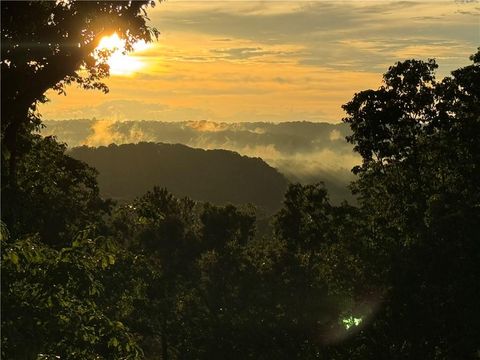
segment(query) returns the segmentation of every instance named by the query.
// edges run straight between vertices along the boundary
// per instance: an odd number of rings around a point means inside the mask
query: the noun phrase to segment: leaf
[[[119,344],[119,341],[115,338],[113,338],[109,340],[108,345],[110,347],[112,347],[117,348]]]
[[[15,253],[11,253],[10,252],[9,257],[13,264],[18,265],[19,263],[19,258],[17,254]]]

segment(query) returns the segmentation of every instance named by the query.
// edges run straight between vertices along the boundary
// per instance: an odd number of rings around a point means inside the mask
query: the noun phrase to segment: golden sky
[[[380,86],[381,75],[394,63],[409,58],[425,59],[434,57],[440,65],[438,76],[448,75],[450,71],[469,63],[468,58],[480,44],[480,4],[475,0],[402,2],[360,1],[316,1],[312,2],[290,1],[195,1],[167,0],[149,11],[151,24],[161,31],[160,39],[148,47],[139,46],[137,51],[123,58],[114,59],[115,70],[106,82],[110,88],[109,94],[69,87],[66,96],[47,93],[51,101],[40,108],[44,119],[92,118],[114,120],[150,120],[173,121],[208,120],[220,122],[255,121],[314,121],[339,122],[343,116],[341,105],[348,101],[355,92]]]

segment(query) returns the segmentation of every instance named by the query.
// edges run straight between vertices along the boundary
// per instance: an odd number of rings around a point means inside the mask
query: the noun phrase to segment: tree
[[[32,130],[40,125],[40,116],[37,111],[37,104],[46,101],[45,93],[49,88],[64,94],[66,84],[75,83],[86,89],[99,89],[106,92],[107,88],[100,80],[110,73],[106,60],[109,55],[108,51],[94,52],[102,37],[116,32],[119,37],[125,40],[125,51],[131,50],[134,43],[139,40],[150,41],[158,35],[158,31],[146,24],[147,19],[146,8],[155,4],[153,0],[135,1],[65,1],[52,2],[48,1],[1,1],[1,20],[2,46],[1,50],[2,92],[2,185],[14,183],[17,157],[29,141],[28,136]]]
[[[151,41],[159,32],[146,25],[146,7],[155,5],[153,1],[103,1],[90,2],[68,1],[33,1],[25,2],[5,1],[1,3],[1,20],[2,122],[1,126],[2,158],[2,357],[11,358],[122,359],[142,358],[142,352],[137,343],[137,337],[122,321],[132,302],[144,296],[141,285],[148,272],[133,273],[133,279],[123,272],[126,267],[117,267],[119,278],[125,278],[141,290],[137,292],[124,292],[116,288],[117,284],[106,280],[119,252],[123,263],[134,257],[120,250],[112,240],[93,235],[92,226],[106,234],[103,218],[110,210],[110,203],[99,198],[95,170],[65,154],[66,146],[58,144],[53,138],[41,138],[31,132],[40,126],[40,116],[37,111],[37,104],[47,101],[44,94],[50,88],[64,94],[66,84],[75,83],[86,89],[109,90],[100,80],[110,73],[106,61],[109,51],[94,51],[102,37],[114,32],[125,41],[126,52],[139,40]],[[7,227],[11,232],[11,236],[5,236]]]
[[[114,238],[124,239],[128,247],[135,255],[144,257],[143,267],[151,269],[151,276],[145,276],[146,298],[137,301],[134,311],[125,320],[130,328],[142,335],[142,346],[147,356],[158,354],[163,359],[203,359],[231,357],[240,358],[277,358],[282,355],[282,318],[276,290],[282,268],[279,262],[286,250],[275,241],[269,242],[255,239],[255,217],[251,209],[240,210],[230,205],[223,207],[195,203],[188,199],[177,199],[164,189],[155,188],[144,196],[116,211],[112,223]],[[119,280],[126,272],[120,272],[120,276],[112,274],[112,278]],[[133,266],[132,271],[137,272],[138,266]]]
[[[138,273],[145,286],[145,297],[138,300],[132,313],[124,320],[141,335],[143,348],[148,356],[159,356],[163,359],[174,358],[180,342],[188,342],[188,339],[182,338],[182,334],[188,333],[191,329],[183,325],[177,317],[177,310],[180,302],[192,297],[195,304],[195,281],[197,277],[194,270],[195,262],[200,252],[200,240],[198,234],[198,214],[195,203],[188,198],[177,199],[165,190],[156,187],[130,204],[119,208],[113,213],[111,230],[117,240],[124,243],[126,249],[134,254],[134,258],[140,257],[144,259],[139,265],[132,264],[131,270]],[[112,273],[111,276],[119,280],[123,273]],[[141,265],[145,269],[140,272]]]
[[[116,246],[110,241],[101,238],[93,239],[91,231],[83,231],[74,240],[71,246],[56,250],[44,244],[35,237],[29,237],[16,240],[10,238],[2,224],[2,358],[17,359],[49,359],[54,358],[77,359],[140,359],[142,352],[133,333],[117,318],[108,312],[111,305],[103,306],[102,301],[107,287],[112,288],[122,284],[103,284],[101,275],[116,262]],[[131,297],[117,297],[113,303],[117,306],[130,300]]]
[[[104,200],[100,197],[96,179],[96,170],[81,162],[65,154],[66,146],[57,143],[53,137],[31,136],[31,142],[28,150],[18,162],[17,169],[17,187],[15,193],[7,192],[3,194],[1,211],[3,220],[8,227],[12,237],[17,238],[33,234],[37,234],[41,240],[50,245],[57,247],[70,245],[71,240],[77,233],[86,227],[94,225],[100,230],[105,226],[104,218],[109,213],[112,201]]]
[[[362,215],[357,208],[344,203],[339,206],[333,206],[328,199],[327,192],[322,184],[304,186],[297,184],[290,186],[285,196],[284,206],[275,219],[276,236],[284,242],[287,250],[282,261],[282,271],[283,284],[280,284],[282,306],[286,314],[284,323],[286,342],[291,345],[284,350],[289,354],[288,358],[330,358],[326,350],[330,346],[348,338],[356,327],[346,329],[345,322],[351,319],[365,320],[371,315],[371,311],[366,304],[379,293],[379,283],[369,272],[367,260],[371,258],[368,243],[368,233],[365,229]]]
[[[477,300],[480,293],[478,260],[480,256],[480,243],[477,238],[480,227],[480,192],[478,187],[480,172],[480,106],[480,52],[471,57],[473,64],[452,72],[452,76],[439,81],[435,80],[434,71],[438,66],[432,59],[427,62],[411,60],[393,65],[384,76],[384,85],[377,90],[369,90],[358,93],[344,106],[347,116],[343,121],[351,126],[353,133],[349,140],[363,157],[363,164],[353,170],[360,176],[352,186],[359,195],[360,203],[377,257],[369,260],[384,280],[385,302],[376,318],[354,345],[358,350],[363,343],[366,358],[429,358],[434,359],[457,358],[474,358],[479,351],[480,317]]]

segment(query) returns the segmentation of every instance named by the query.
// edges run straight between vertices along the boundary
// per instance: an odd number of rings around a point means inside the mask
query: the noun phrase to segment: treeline
[[[65,154],[65,148],[53,139],[32,137],[32,150],[19,163],[17,196],[2,211],[5,223],[2,232],[2,353],[4,358],[48,358],[56,356],[73,359],[120,358],[205,358],[304,358],[317,353],[319,344],[341,340],[348,332],[342,321],[351,319],[352,289],[343,288],[341,276],[353,277],[355,259],[344,256],[354,247],[358,211],[347,205],[336,207],[330,206],[325,189],[319,186],[293,186],[286,192],[285,207],[274,217],[273,232],[264,232],[264,237],[256,237],[256,220],[253,208],[241,210],[233,206],[219,207],[174,197],[165,190],[156,188],[127,205],[117,206],[100,198],[93,169]],[[342,267],[344,276],[335,275],[335,267]],[[331,227],[332,233],[322,232]],[[333,276],[331,283],[324,281]]]
[[[256,220],[252,209],[239,209],[233,206],[219,207],[173,196],[163,189],[155,188],[130,203],[119,206],[101,198],[95,179],[95,170],[65,154],[66,147],[52,139],[29,135],[29,151],[18,159],[15,188],[2,188],[2,358],[9,359],[61,358],[70,359],[249,359],[478,359],[480,331],[480,265],[480,187],[480,87],[480,51],[472,57],[473,64],[457,70],[441,81],[434,80],[435,62],[410,60],[395,65],[385,74],[382,88],[360,92],[344,107],[353,134],[349,139],[364,160],[354,171],[358,176],[351,189],[360,197],[358,206],[332,205],[322,185],[291,185],[285,195],[283,207],[273,218],[270,230],[256,234]]]

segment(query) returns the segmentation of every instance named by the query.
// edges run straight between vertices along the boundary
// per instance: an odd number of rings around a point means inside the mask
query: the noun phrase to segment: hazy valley
[[[146,180],[146,184],[164,186],[178,195],[191,197],[198,200],[206,200],[219,204],[230,202],[237,204],[249,201],[261,207],[265,207],[263,202],[247,195],[236,198],[230,196],[220,199],[218,194],[214,196],[205,196],[206,192],[214,193],[213,189],[224,179],[223,187],[227,187],[236,176],[260,178],[241,165],[248,163],[247,157],[261,159],[284,175],[289,182],[308,184],[324,182],[329,191],[330,198],[336,203],[346,200],[352,202],[353,198],[347,188],[348,183],[354,178],[349,169],[360,162],[358,156],[353,153],[351,145],[346,142],[345,138],[349,133],[348,125],[342,124],[303,122],[269,123],[267,122],[219,123],[207,121],[187,122],[127,121],[92,120],[85,119],[81,120],[45,121],[46,126],[42,131],[42,135],[55,135],[60,142],[65,142],[72,150],[71,155],[97,168],[100,172],[99,185],[106,195],[116,198],[131,198],[132,194],[139,196],[147,190],[146,186],[130,183],[129,192],[111,192],[112,182],[126,182],[126,178],[118,179],[119,173],[112,172],[111,167],[116,165],[101,159],[107,150],[89,151],[74,149],[79,146],[93,147],[148,142],[170,144],[182,144],[192,148],[208,150],[221,149],[236,152],[245,157],[228,156],[232,159],[237,159],[238,169],[232,169],[226,177],[210,175],[212,181],[204,184],[212,189],[199,191],[192,182],[186,181],[184,187],[180,186],[181,182],[168,180],[174,178],[178,180],[187,174],[178,172],[175,166],[163,167],[162,175]],[[182,147],[170,147],[159,145],[150,160],[135,164],[145,167],[142,173],[148,172],[154,164],[173,164],[177,161],[195,162],[195,154],[202,154],[208,164],[208,158],[215,162],[215,152],[203,153]],[[109,149],[111,157],[115,151],[116,161],[120,162],[128,157],[127,152],[134,152],[135,147],[123,148],[121,156],[119,150]],[[272,183],[272,187],[265,189],[272,199],[281,199],[284,194],[278,194],[279,187]],[[188,176],[194,176],[200,170],[195,166],[188,166]],[[253,191],[247,186],[239,186],[238,191],[247,193]],[[266,207],[271,210],[276,207],[271,204]],[[267,177],[258,183],[266,181]]]

